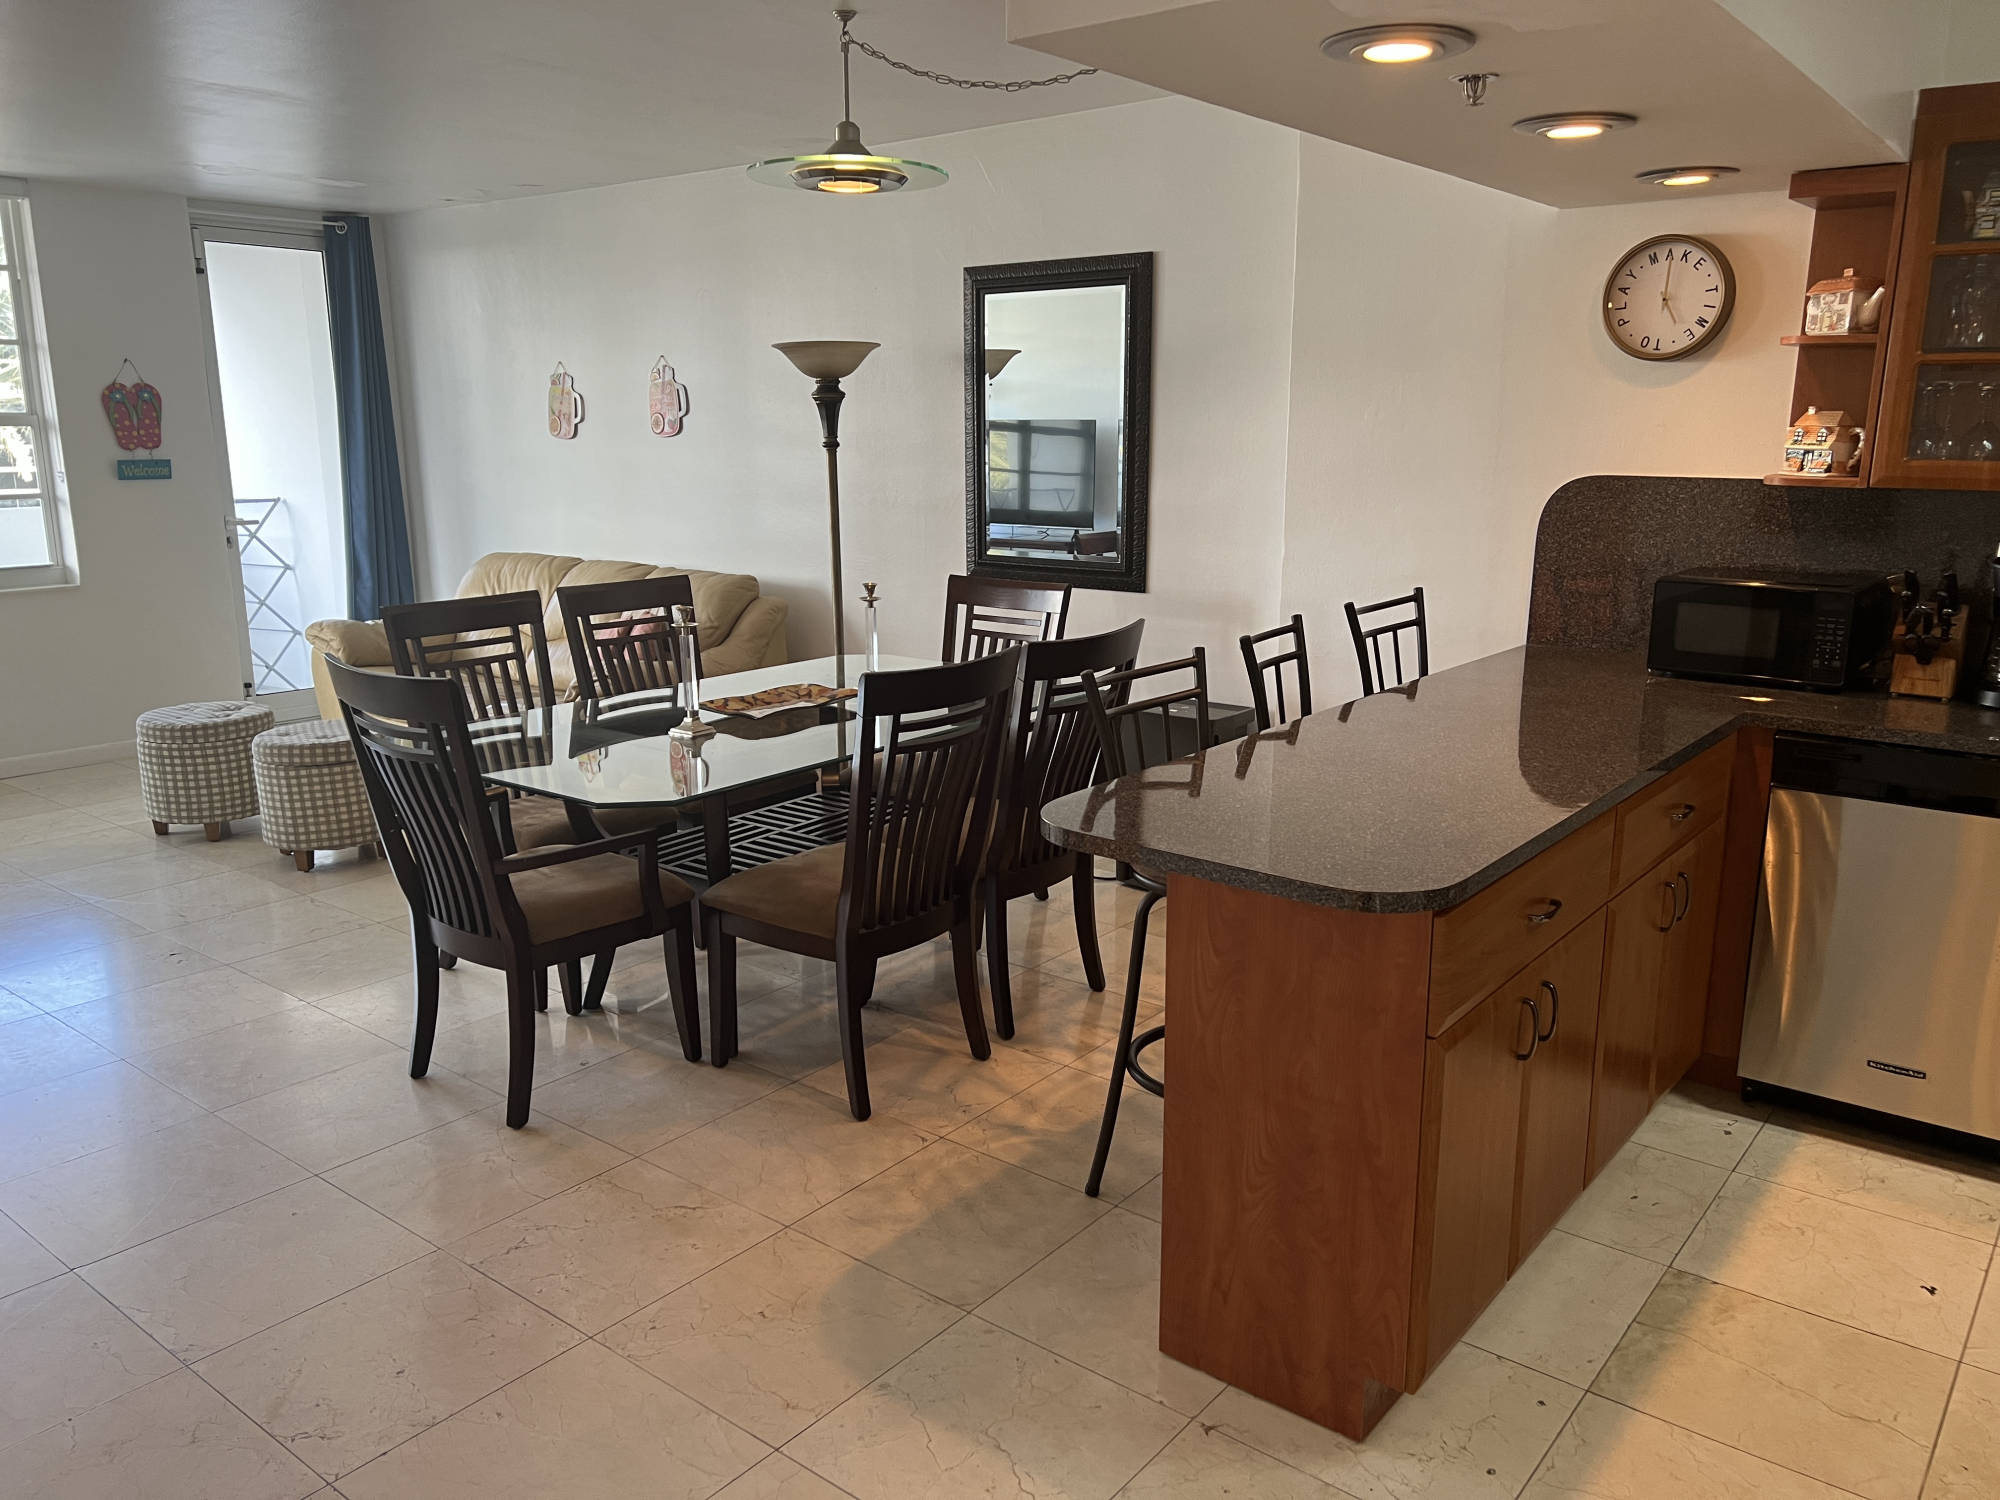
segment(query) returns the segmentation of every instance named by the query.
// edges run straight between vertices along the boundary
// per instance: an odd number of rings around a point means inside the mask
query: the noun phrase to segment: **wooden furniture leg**
[[[225,822],[210,822],[203,825],[206,839],[210,842],[219,842],[229,831],[229,824]]]
[[[311,850],[281,851],[290,854],[294,861],[296,870],[301,873],[310,873],[314,868],[316,856],[316,852]]]
[[[169,824],[155,820],[152,823],[152,829],[156,836],[166,836],[169,832]]]

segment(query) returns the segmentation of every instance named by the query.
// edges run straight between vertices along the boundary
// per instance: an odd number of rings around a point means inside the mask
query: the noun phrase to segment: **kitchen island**
[[[1166,1105],[1161,1350],[1357,1440],[1404,1391],[1415,1390],[1661,1094],[1691,1069],[1719,1083],[1733,1078],[1774,730],[1787,730],[2000,756],[2000,712],[1866,694],[1826,696],[1650,678],[1634,655],[1529,645],[1049,805],[1044,827],[1060,844],[1165,872],[1170,889],[1167,974],[1174,1074]]]

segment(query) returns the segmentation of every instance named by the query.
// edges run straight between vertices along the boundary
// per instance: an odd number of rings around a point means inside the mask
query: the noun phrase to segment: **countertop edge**
[[[1379,891],[1323,886],[1171,851],[1137,850],[1110,838],[1070,829],[1041,818],[1042,831],[1053,843],[1085,853],[1136,863],[1167,873],[1186,875],[1306,904],[1385,915],[1436,911],[1453,908],[1683,764],[1731,736],[1750,721],[1747,714],[1673,752],[1656,765],[1563,818],[1483,868],[1450,885],[1423,890]]]
[[[1098,856],[1137,863],[1165,873],[1191,876],[1306,904],[1380,914],[1438,911],[1457,906],[1560,840],[1701,753],[1747,727],[1873,743],[1905,744],[1950,753],[2000,755],[2000,733],[1991,736],[1995,748],[1987,752],[1940,741],[1940,734],[1914,728],[1857,733],[1857,726],[1832,724],[1776,704],[1760,704],[1740,710],[1719,725],[1695,737],[1641,773],[1564,816],[1489,864],[1448,885],[1426,889],[1390,890],[1344,888],[1305,881],[1185,853],[1151,848],[1072,828],[1051,821],[1045,808],[1040,823],[1044,835],[1057,845]]]

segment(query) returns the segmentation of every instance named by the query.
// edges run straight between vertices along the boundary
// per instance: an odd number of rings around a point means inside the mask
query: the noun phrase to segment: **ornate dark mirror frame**
[[[1128,254],[972,267],[964,270],[964,317],[967,571],[970,575],[1144,593],[1146,586],[1152,387],[1153,251]],[[986,294],[1112,285],[1125,288],[1123,435],[1120,483],[1121,565],[1115,569],[1053,555],[1049,560],[991,557],[985,553],[986,409],[987,385],[984,359]]]

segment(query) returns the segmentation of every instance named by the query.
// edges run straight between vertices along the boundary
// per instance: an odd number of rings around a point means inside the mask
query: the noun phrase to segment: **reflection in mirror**
[[[1136,590],[1144,588],[1145,452],[1150,380],[1150,255],[977,268],[967,271],[968,567],[973,574]]]

